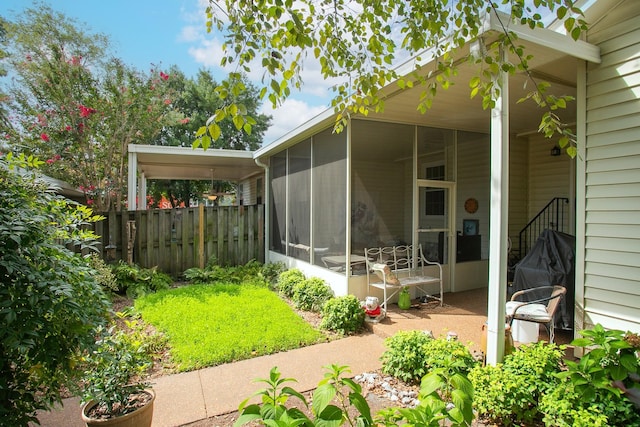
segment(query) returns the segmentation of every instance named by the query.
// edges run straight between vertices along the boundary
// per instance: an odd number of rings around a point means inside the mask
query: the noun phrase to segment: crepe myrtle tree
[[[14,83],[9,89],[10,125],[6,131],[12,150],[31,154],[46,161],[41,170],[49,175],[66,181],[84,190],[87,202],[98,211],[123,208],[127,173],[127,146],[133,143],[148,143],[166,126],[178,123],[184,118],[172,107],[176,94],[168,83],[171,77],[158,66],[152,65],[148,72],[142,72],[127,65],[109,53],[109,41],[106,36],[92,33],[77,22],[41,4],[37,9],[27,9],[14,21],[7,24],[6,40],[7,64],[15,76]]]
[[[221,66],[235,66],[237,72],[248,72],[253,68],[262,68],[263,77],[260,95],[270,101],[275,108],[289,96],[292,89],[299,89],[303,84],[302,71],[305,58],[311,54],[319,64],[322,78],[340,81],[334,87],[333,106],[337,115],[335,130],[341,131],[351,114],[366,115],[384,110],[384,99],[378,94],[381,87],[394,82],[400,89],[423,88],[415,108],[424,113],[430,108],[437,93],[449,87],[460,63],[457,57],[466,43],[481,37],[481,18],[485,12],[506,11],[510,20],[534,29],[544,27],[544,13],[553,13],[575,41],[587,27],[575,0],[296,0],[210,0],[206,10],[208,31],[220,31],[225,38]],[[501,72],[526,72],[531,80],[533,89],[527,97],[543,108],[539,130],[548,137],[558,135],[560,145],[573,157],[576,153],[575,133],[561,121],[557,111],[565,106],[573,97],[547,95],[548,83],[535,81],[529,72],[528,62],[532,59],[518,43],[517,35],[508,28],[509,22],[502,22],[503,30],[495,40],[483,41],[484,47],[479,54],[467,54],[465,59],[476,65],[477,73],[469,80],[470,96],[481,96],[483,108],[491,108],[500,90],[497,77]],[[253,122],[242,104],[230,101],[218,110],[200,130],[194,146],[208,147],[209,138],[216,139],[220,137],[219,121],[231,116],[236,126],[250,132]],[[393,68],[398,57],[419,56],[425,49],[431,49],[435,60],[430,70],[423,69],[418,60],[412,73],[400,76]],[[243,85],[229,80],[216,89],[221,96],[235,95],[243,89]],[[513,60],[505,60],[501,52],[508,52]]]
[[[73,205],[49,188],[33,169],[43,163],[35,158],[9,153],[0,157],[0,196],[4,202],[0,214],[0,421],[0,425],[23,426],[36,421],[36,411],[51,409],[54,403],[61,402],[61,390],[72,383],[81,351],[90,348],[94,343],[94,328],[106,322],[111,303],[96,280],[97,273],[82,255],[67,249],[72,246],[85,251],[94,247],[96,235],[84,229],[85,224],[101,219],[83,205]]]

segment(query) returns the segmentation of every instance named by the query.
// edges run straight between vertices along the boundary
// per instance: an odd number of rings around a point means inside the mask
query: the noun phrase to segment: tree
[[[186,78],[175,65],[170,70],[171,78],[168,85],[176,94],[173,106],[184,118],[172,126],[166,126],[150,144],[174,146],[191,146],[199,127],[225,103],[216,91],[218,84],[208,70],[200,70],[195,78]],[[239,79],[246,88],[234,101],[245,105],[247,114],[256,119],[250,134],[236,128],[230,117],[219,123],[221,134],[219,138],[211,143],[210,148],[240,150],[256,150],[262,143],[264,134],[270,125],[271,117],[258,112],[260,104],[258,90],[242,75]],[[210,190],[211,182],[205,181],[152,180],[147,191],[156,203],[163,195],[174,207],[182,203],[188,204],[191,199],[200,199],[205,191]],[[215,192],[227,192],[233,188],[228,182],[214,181]]]
[[[310,54],[319,62],[323,78],[336,78],[343,81],[334,87],[335,95],[332,104],[337,114],[336,130],[341,130],[350,114],[366,115],[384,110],[384,100],[378,96],[378,90],[395,81],[400,89],[422,86],[422,93],[416,106],[422,113],[429,109],[437,93],[450,85],[459,65],[457,57],[466,43],[480,37],[483,12],[508,11],[511,20],[533,28],[543,28],[544,11],[551,12],[563,23],[568,34],[577,40],[586,27],[574,0],[410,0],[337,0],[316,2],[312,0],[267,0],[259,2],[248,0],[209,0],[207,11],[208,29],[218,28],[226,37],[221,64],[225,66],[235,64],[238,72],[248,72],[259,60],[264,73],[261,96],[270,100],[274,108],[291,94],[291,88],[300,88],[303,83],[301,72],[305,58]],[[471,96],[482,96],[484,109],[493,107],[495,97],[500,91],[497,78],[500,71],[528,71],[528,56],[517,42],[517,36],[504,24],[504,31],[497,39],[487,43],[480,55],[466,54],[465,59],[477,64],[477,74],[470,81]],[[571,97],[556,97],[545,94],[546,82],[535,82],[535,88],[528,97],[543,107],[540,129],[546,136],[560,135],[559,143],[575,156],[575,135],[559,118],[557,110],[564,107]],[[199,135],[207,134],[215,140],[221,134],[217,123],[230,116],[238,128],[251,129],[251,121],[241,103],[229,101],[214,114],[214,121],[201,129]],[[414,72],[405,76],[397,74],[393,66],[397,57],[418,56],[424,49],[432,49],[436,59],[432,69],[425,70],[416,62]],[[242,85],[230,83],[219,86],[216,91],[223,97],[242,91]],[[504,61],[501,50],[508,51],[515,62]]]
[[[109,54],[109,46],[107,36],[91,33],[72,20],[42,5],[38,10],[26,9],[17,21],[9,24],[7,33],[9,64],[17,78],[17,83],[10,88],[12,119],[9,143],[16,149],[47,160],[42,170],[51,176],[62,179],[84,190],[89,203],[100,211],[123,208],[127,173],[127,146],[131,143],[147,143],[167,125],[179,123],[181,117],[172,107],[174,94],[168,83],[170,75],[154,67],[146,74],[127,66]]]
[[[4,202],[0,217],[0,415],[1,425],[24,426],[35,419],[36,411],[51,409],[54,403],[61,401],[61,388],[70,383],[80,352],[94,344],[94,328],[106,323],[110,303],[97,281],[97,273],[80,254],[71,252],[65,245],[86,248],[95,243],[95,234],[83,230],[83,226],[98,219],[85,205],[74,206],[46,186],[32,168],[41,163],[37,159],[23,156],[15,158],[10,153],[0,159],[0,196]]]
[[[8,117],[6,109],[4,104],[6,103],[7,99],[7,95],[0,91],[0,130],[8,125]],[[2,44],[6,43],[6,21],[0,16],[0,61],[4,60],[7,55],[6,51],[2,48]],[[0,78],[7,76],[7,72],[1,62],[0,65]]]

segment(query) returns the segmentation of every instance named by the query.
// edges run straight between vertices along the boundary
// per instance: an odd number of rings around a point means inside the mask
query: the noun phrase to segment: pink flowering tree
[[[13,150],[35,155],[46,162],[42,170],[50,176],[64,180],[84,191],[88,202],[96,211],[119,210],[125,207],[127,167],[127,145],[133,143],[148,143],[167,126],[174,125],[185,118],[172,107],[176,96],[169,83],[171,78],[170,74],[154,66],[147,72],[141,72],[126,65],[109,54],[108,38],[99,34],[91,34],[74,21],[42,5],[39,9],[27,9],[21,17],[9,26],[7,32],[9,63],[17,78],[14,86],[10,88],[10,126],[4,129],[4,137]]]

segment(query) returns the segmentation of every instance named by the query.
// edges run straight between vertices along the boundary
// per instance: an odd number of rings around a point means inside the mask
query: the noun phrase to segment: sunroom
[[[480,99],[470,99],[468,83],[475,69],[462,61],[452,86],[440,92],[425,115],[416,110],[422,88],[399,90],[394,83],[384,88],[385,112],[364,117],[351,117],[344,132],[333,133],[334,112],[329,110],[255,153],[254,159],[265,168],[269,204],[266,227],[268,261],[284,261],[287,266],[299,268],[307,274],[325,279],[337,295],[353,294],[362,299],[368,295],[363,257],[365,247],[420,243],[428,259],[440,262],[443,267],[445,292],[456,292],[489,286],[490,329],[503,315],[507,262],[513,248],[520,247],[520,231],[552,198],[567,199],[567,206],[574,206],[575,182],[575,162],[564,154],[558,157],[555,143],[539,135],[537,131],[542,111],[531,102],[518,103],[535,81],[548,81],[555,95],[573,95],[578,100],[560,113],[562,121],[576,126],[580,140],[583,123],[584,99],[580,91],[586,61],[599,62],[599,49],[550,30],[532,30],[512,24],[509,30],[518,34],[518,42],[534,57],[529,63],[529,72],[501,76],[502,91],[491,110],[483,110]],[[502,29],[495,15],[488,15],[483,36],[468,45],[462,56],[491,42]],[[571,207],[561,221],[567,232],[574,233],[574,211]],[[399,68],[399,75],[407,75],[416,65],[411,61]],[[427,60],[422,66],[426,73],[433,69]],[[421,58],[430,58],[428,51]]]

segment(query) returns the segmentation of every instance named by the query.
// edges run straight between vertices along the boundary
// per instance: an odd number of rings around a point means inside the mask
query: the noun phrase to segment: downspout
[[[269,262],[269,248],[270,222],[270,190],[269,179],[269,166],[261,161],[260,158],[254,158],[255,163],[259,166],[263,168],[265,173],[265,177],[263,182],[264,188],[264,243],[263,241],[264,246],[265,264]]]

